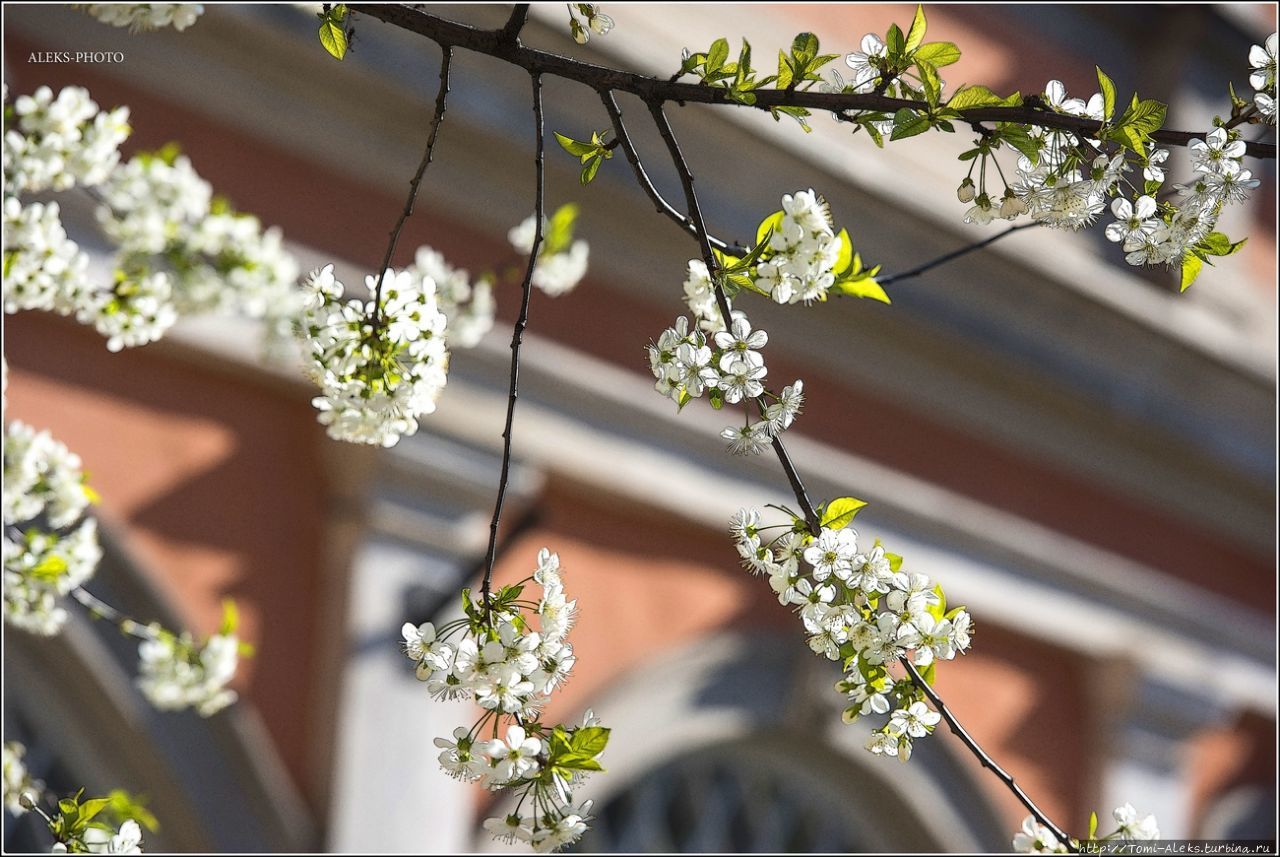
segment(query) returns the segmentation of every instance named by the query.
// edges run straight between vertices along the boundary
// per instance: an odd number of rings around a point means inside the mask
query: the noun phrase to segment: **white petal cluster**
[[[437,305],[446,318],[445,339],[450,348],[471,348],[477,345],[484,335],[494,326],[495,308],[491,283],[485,278],[471,284],[467,271],[452,267],[440,252],[423,245],[416,252],[414,264],[407,269],[413,276],[430,280],[435,284]]]
[[[74,314],[84,302],[84,296],[88,258],[66,234],[61,222],[59,206],[55,201],[45,204],[34,202],[24,207],[17,197],[9,196],[3,201],[3,251],[5,274],[3,279],[4,311],[9,314],[30,309],[59,312],[64,315]]]
[[[853,92],[864,94],[873,92],[880,78],[880,66],[887,54],[887,47],[881,38],[873,33],[868,33],[862,38],[859,51],[848,54],[844,60],[853,73],[853,78],[848,84]],[[841,89],[844,89],[845,82],[840,79]]]
[[[841,244],[834,230],[826,202],[810,189],[782,196],[782,214],[769,240],[770,256],[755,267],[755,286],[779,304],[807,303],[824,299],[835,278],[835,269],[841,250]]]
[[[225,686],[234,676],[238,662],[239,641],[234,634],[216,634],[202,647],[196,645],[190,634],[175,635],[153,624],[147,628],[148,637],[139,644],[140,669],[137,684],[144,696],[157,708],[163,710],[182,710],[193,706],[201,716],[207,717],[236,701],[237,694]]]
[[[135,32],[173,26],[175,30],[181,31],[192,25],[204,11],[203,4],[144,4],[113,3],[111,4],[85,4],[82,8],[101,22],[118,27],[129,27],[131,31]]]
[[[3,458],[4,582],[4,620],[30,632],[48,636],[58,633],[68,616],[57,600],[91,578],[101,557],[94,518],[86,518],[77,525],[89,502],[79,458],[45,431],[38,432],[24,423],[15,421],[6,426]]]
[[[566,246],[548,252],[548,244],[544,239],[532,277],[532,285],[552,296],[562,295],[574,289],[586,274],[589,256],[589,246],[586,241],[580,239],[569,242]],[[535,216],[531,215],[508,232],[508,240],[517,251],[527,256],[531,252],[535,234]],[[544,236],[550,221],[544,218]]]
[[[25,795],[32,801],[37,801],[44,787],[42,783],[32,779],[23,761],[27,749],[20,743],[11,741],[3,743],[2,758],[3,790],[3,803],[5,808],[16,816],[28,811],[22,804],[21,798]]]
[[[1033,816],[1027,816],[1020,830],[1013,838],[1012,844],[1014,852],[1037,854],[1070,853],[1066,843],[1061,843],[1048,828],[1038,823]]]
[[[586,828],[590,804],[574,804],[571,791],[590,767],[575,769],[570,777],[558,765],[566,748],[587,731],[604,732],[590,711],[580,727],[548,727],[539,722],[540,712],[554,690],[566,680],[576,660],[566,636],[573,623],[577,604],[565,595],[558,555],[542,548],[535,573],[517,586],[504,588],[492,596],[488,606],[468,603],[468,618],[447,624],[438,631],[433,623],[403,625],[404,652],[416,666],[416,674],[434,698],[473,699],[488,714],[473,728],[457,727],[450,738],[435,738],[441,766],[453,777],[494,789],[531,790],[535,795],[526,808],[527,813],[487,820],[484,826],[500,841],[527,841],[538,851],[548,851],[576,840]],[[536,602],[522,597],[528,584],[539,585],[542,593]],[[500,731],[498,724],[503,717],[516,721]]]
[[[365,278],[370,300],[342,299],[346,288],[334,276],[332,264],[310,274],[304,285],[305,308],[301,328],[309,353],[308,372],[324,393],[312,400],[331,438],[391,447],[403,436],[416,433],[419,417],[432,412],[447,380],[448,353],[445,336],[446,320],[438,305],[434,280],[416,273],[387,269],[382,280],[380,309],[375,299],[380,278],[376,275]]]
[[[266,319],[279,333],[298,310],[299,297],[292,287],[298,276],[297,262],[284,249],[279,229],[264,229],[256,217],[234,211],[225,201],[215,197],[210,184],[200,177],[187,157],[168,149],[157,153],[141,153],[112,173],[101,189],[103,204],[97,209],[98,220],[105,234],[120,246],[121,267],[164,270],[172,282],[173,302],[177,313],[238,311],[252,318]]]
[[[746,314],[735,310],[730,328],[709,335],[698,329],[691,329],[687,318],[681,317],[648,346],[650,368],[656,379],[655,390],[682,406],[708,392],[715,405],[743,403],[746,413],[743,424],[726,427],[721,434],[733,454],[756,454],[766,449],[775,437],[791,426],[803,407],[803,382],[798,380],[777,396],[764,387],[767,371],[761,351],[768,341],[767,332],[752,328]],[[695,265],[690,263],[691,276],[696,274]]]
[[[899,559],[886,553],[878,543],[868,549],[859,546],[857,533],[851,527],[823,528],[817,537],[809,535],[799,520],[775,528],[762,526],[759,511],[743,509],[731,520],[730,531],[744,566],[754,574],[765,575],[781,604],[794,605],[808,636],[809,647],[816,653],[843,664],[845,676],[835,687],[851,701],[843,716],[848,723],[864,715],[888,715],[888,721],[872,735],[866,747],[874,753],[909,759],[913,740],[931,733],[941,716],[930,709],[909,677],[895,680],[888,670],[903,657],[925,669],[940,660],[949,660],[969,649],[973,625],[969,614],[960,607],[948,612],[927,575],[894,570]],[[766,541],[768,529],[783,529],[782,535]]]
[[[1249,77],[1250,85],[1255,89],[1254,104],[1258,112],[1267,124],[1276,125],[1277,71],[1277,34],[1272,32],[1263,45],[1255,45],[1250,48],[1249,61],[1252,70]]]
[[[129,134],[128,109],[123,107],[102,112],[83,87],[64,87],[55,98],[50,87],[42,86],[30,95],[19,96],[13,103],[15,122],[5,133],[3,145],[5,196],[48,190],[62,191],[78,186],[92,186],[102,183],[119,162],[119,146]]]

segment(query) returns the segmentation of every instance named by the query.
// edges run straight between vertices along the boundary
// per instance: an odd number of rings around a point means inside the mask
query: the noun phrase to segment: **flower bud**
[[[963,203],[968,203],[973,201],[976,195],[974,183],[971,178],[966,177],[960,185],[957,191],[958,200]]]

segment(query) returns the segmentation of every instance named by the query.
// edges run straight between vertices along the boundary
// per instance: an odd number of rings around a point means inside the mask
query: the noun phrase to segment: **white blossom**
[[[157,708],[163,710],[179,710],[194,707],[201,716],[207,717],[236,701],[237,694],[225,686],[234,676],[237,667],[239,642],[235,635],[229,633],[212,635],[203,647],[197,646],[188,632],[178,636],[153,625],[147,628],[148,637],[139,644],[140,672],[137,683],[144,696]]]

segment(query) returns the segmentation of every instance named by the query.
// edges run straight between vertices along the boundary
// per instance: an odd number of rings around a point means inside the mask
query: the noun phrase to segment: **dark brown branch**
[[[942,699],[917,670],[908,658],[902,657],[898,660],[906,670],[914,685],[921,690],[948,725],[951,730],[979,761],[981,765],[999,778],[1039,823],[1048,829],[1066,848],[1073,850],[1070,837],[1063,831],[1039,808],[1016,782],[1014,778],[990,757],[959,722]]]
[[[382,291],[384,281],[401,232],[408,218],[412,215],[420,184],[426,170],[432,159],[434,149],[445,114],[448,93],[452,50],[448,45],[442,45],[442,58],[439,76],[440,81],[430,131],[422,157],[410,184],[410,190],[404,207],[390,233],[388,245],[378,272],[379,277],[375,292],[375,322],[379,323],[383,320]]]
[[[516,4],[508,21],[500,31],[502,40],[513,45],[518,45],[519,34],[527,21],[530,8],[530,4]]]
[[[723,289],[718,267],[694,187],[694,179],[660,103],[650,102],[649,107],[660,134],[668,148],[684,189],[689,211],[689,219],[693,224],[702,250],[703,260],[714,289],[717,303],[723,318],[725,328],[729,329],[732,319],[731,309]],[[816,535],[821,531],[820,521],[801,479],[780,437],[775,435],[771,444],[786,475],[811,531]],[[763,411],[764,403],[758,398],[757,403]]]
[[[486,623],[490,616],[490,595],[493,570],[496,554],[498,532],[504,499],[509,479],[512,445],[513,418],[518,395],[519,360],[523,334],[528,322],[528,313],[532,290],[532,280],[543,237],[544,201],[544,128],[541,75],[532,74],[532,85],[536,135],[535,156],[535,233],[522,286],[522,300],[511,343],[512,352],[507,411],[503,434],[504,444],[501,472],[486,555],[482,591]]]
[[[877,281],[882,287],[916,277],[953,260],[990,245],[1013,233],[1026,229],[1041,226],[1042,222],[1029,222],[1013,226],[995,235],[978,242],[967,245],[931,260],[909,270],[883,278],[877,278]]]
[[[357,4],[350,8],[444,44],[495,57],[533,73],[548,74],[579,82],[598,91],[607,90],[631,93],[652,104],[670,102],[744,106],[727,98],[725,89],[694,83],[683,83],[626,72],[511,43],[503,38],[503,30],[484,30],[444,19],[405,5]],[[872,94],[837,93],[792,89],[756,89],[755,109],[766,110],[787,105],[834,113],[863,110],[893,113],[903,108],[926,112],[930,107],[924,102]],[[1015,122],[1096,135],[1102,122],[1023,106],[1019,107],[981,107],[960,111],[963,122]],[[1153,140],[1166,145],[1185,146],[1193,139],[1204,139],[1205,132],[1159,130],[1152,135]],[[1256,158],[1276,159],[1275,143],[1247,142],[1247,153]]]
[[[609,115],[615,132],[615,142],[619,144],[632,167],[639,185],[653,203],[658,213],[665,215],[679,225],[682,230],[696,238],[697,230],[693,223],[676,209],[658,192],[641,163],[638,153],[624,125],[622,114],[612,93],[608,91],[601,91],[600,96]],[[713,236],[707,235],[711,245],[722,252],[737,256],[745,256],[749,250],[738,245],[731,245]]]

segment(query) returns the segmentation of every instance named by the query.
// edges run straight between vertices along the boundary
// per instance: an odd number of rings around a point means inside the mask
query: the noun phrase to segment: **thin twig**
[[[518,317],[514,325],[511,346],[512,351],[507,412],[503,435],[504,443],[501,472],[491,525],[482,588],[486,625],[490,617],[490,592],[497,545],[498,532],[503,504],[508,483],[512,449],[513,420],[518,394],[519,360],[523,334],[528,322],[528,313],[532,289],[532,280],[543,237],[544,201],[544,123],[542,101],[542,79],[540,74],[532,74],[533,107],[536,133],[535,160],[536,189],[535,196],[535,233],[522,286],[522,301]]]
[[[988,246],[1011,234],[1025,229],[1041,226],[1039,221],[1025,223],[1011,227],[995,235],[978,242],[967,245],[931,260],[909,270],[883,278],[877,278],[877,282],[883,287],[919,276],[933,269],[970,253]]]
[[[383,319],[382,290],[388,269],[404,224],[412,214],[422,178],[432,159],[434,149],[445,114],[448,91],[452,49],[446,45],[441,45],[442,58],[439,76],[440,81],[429,136],[419,165],[410,183],[410,190],[404,207],[390,233],[388,245],[382,261],[375,293],[375,323],[380,324]]]
[[[638,152],[625,127],[620,109],[612,92],[604,90],[599,93],[609,115],[615,132],[615,140],[622,148],[634,171],[638,184],[654,204],[657,212],[670,218],[686,232],[696,238],[697,230],[693,223],[669,203],[659,192],[649,177],[640,160]],[[737,256],[745,256],[750,250],[739,245],[728,243],[708,234],[708,239],[713,246],[722,252]]]
[[[92,594],[82,587],[77,587],[69,593],[89,611],[91,616],[108,620],[119,627],[121,631],[142,640],[149,640],[153,638],[150,633],[139,630],[145,626]]]
[[[953,732],[979,761],[981,765],[999,778],[1039,823],[1048,829],[1067,848],[1072,849],[1070,837],[1063,831],[1039,808],[1016,782],[1014,777],[993,760],[959,722],[943,700],[920,674],[910,660],[904,656],[898,660],[906,670],[915,686],[922,691]]]
[[[648,106],[660,133],[667,146],[682,183],[689,210],[689,219],[693,223],[702,251],[703,259],[715,292],[717,305],[722,315],[725,329],[729,329],[732,319],[732,312],[722,285],[718,267],[694,186],[694,179],[660,103],[651,101]],[[821,528],[820,521],[801,479],[780,436],[774,436],[772,446],[786,475],[811,531],[817,536]],[[757,397],[757,403],[763,411],[764,402]]]
[[[728,98],[725,88],[660,79],[586,62],[524,46],[513,46],[503,38],[503,30],[486,30],[440,18],[415,7],[396,4],[354,4],[351,9],[442,43],[499,58],[533,73],[548,74],[579,82],[593,89],[629,92],[652,104],[669,102],[745,106]],[[753,91],[756,99],[751,107],[765,111],[784,106],[796,106],[833,113],[860,109],[893,114],[902,107],[927,114],[932,108],[925,102],[873,94],[829,93],[813,90],[763,88]],[[980,107],[961,110],[962,122],[1013,122],[1095,135],[1103,125],[1100,121],[1024,106],[1016,107]],[[1152,134],[1152,140],[1163,144],[1185,146],[1193,139],[1203,139],[1206,132],[1187,132],[1161,129]],[[1276,144],[1248,142],[1246,152],[1255,158],[1276,159]]]

